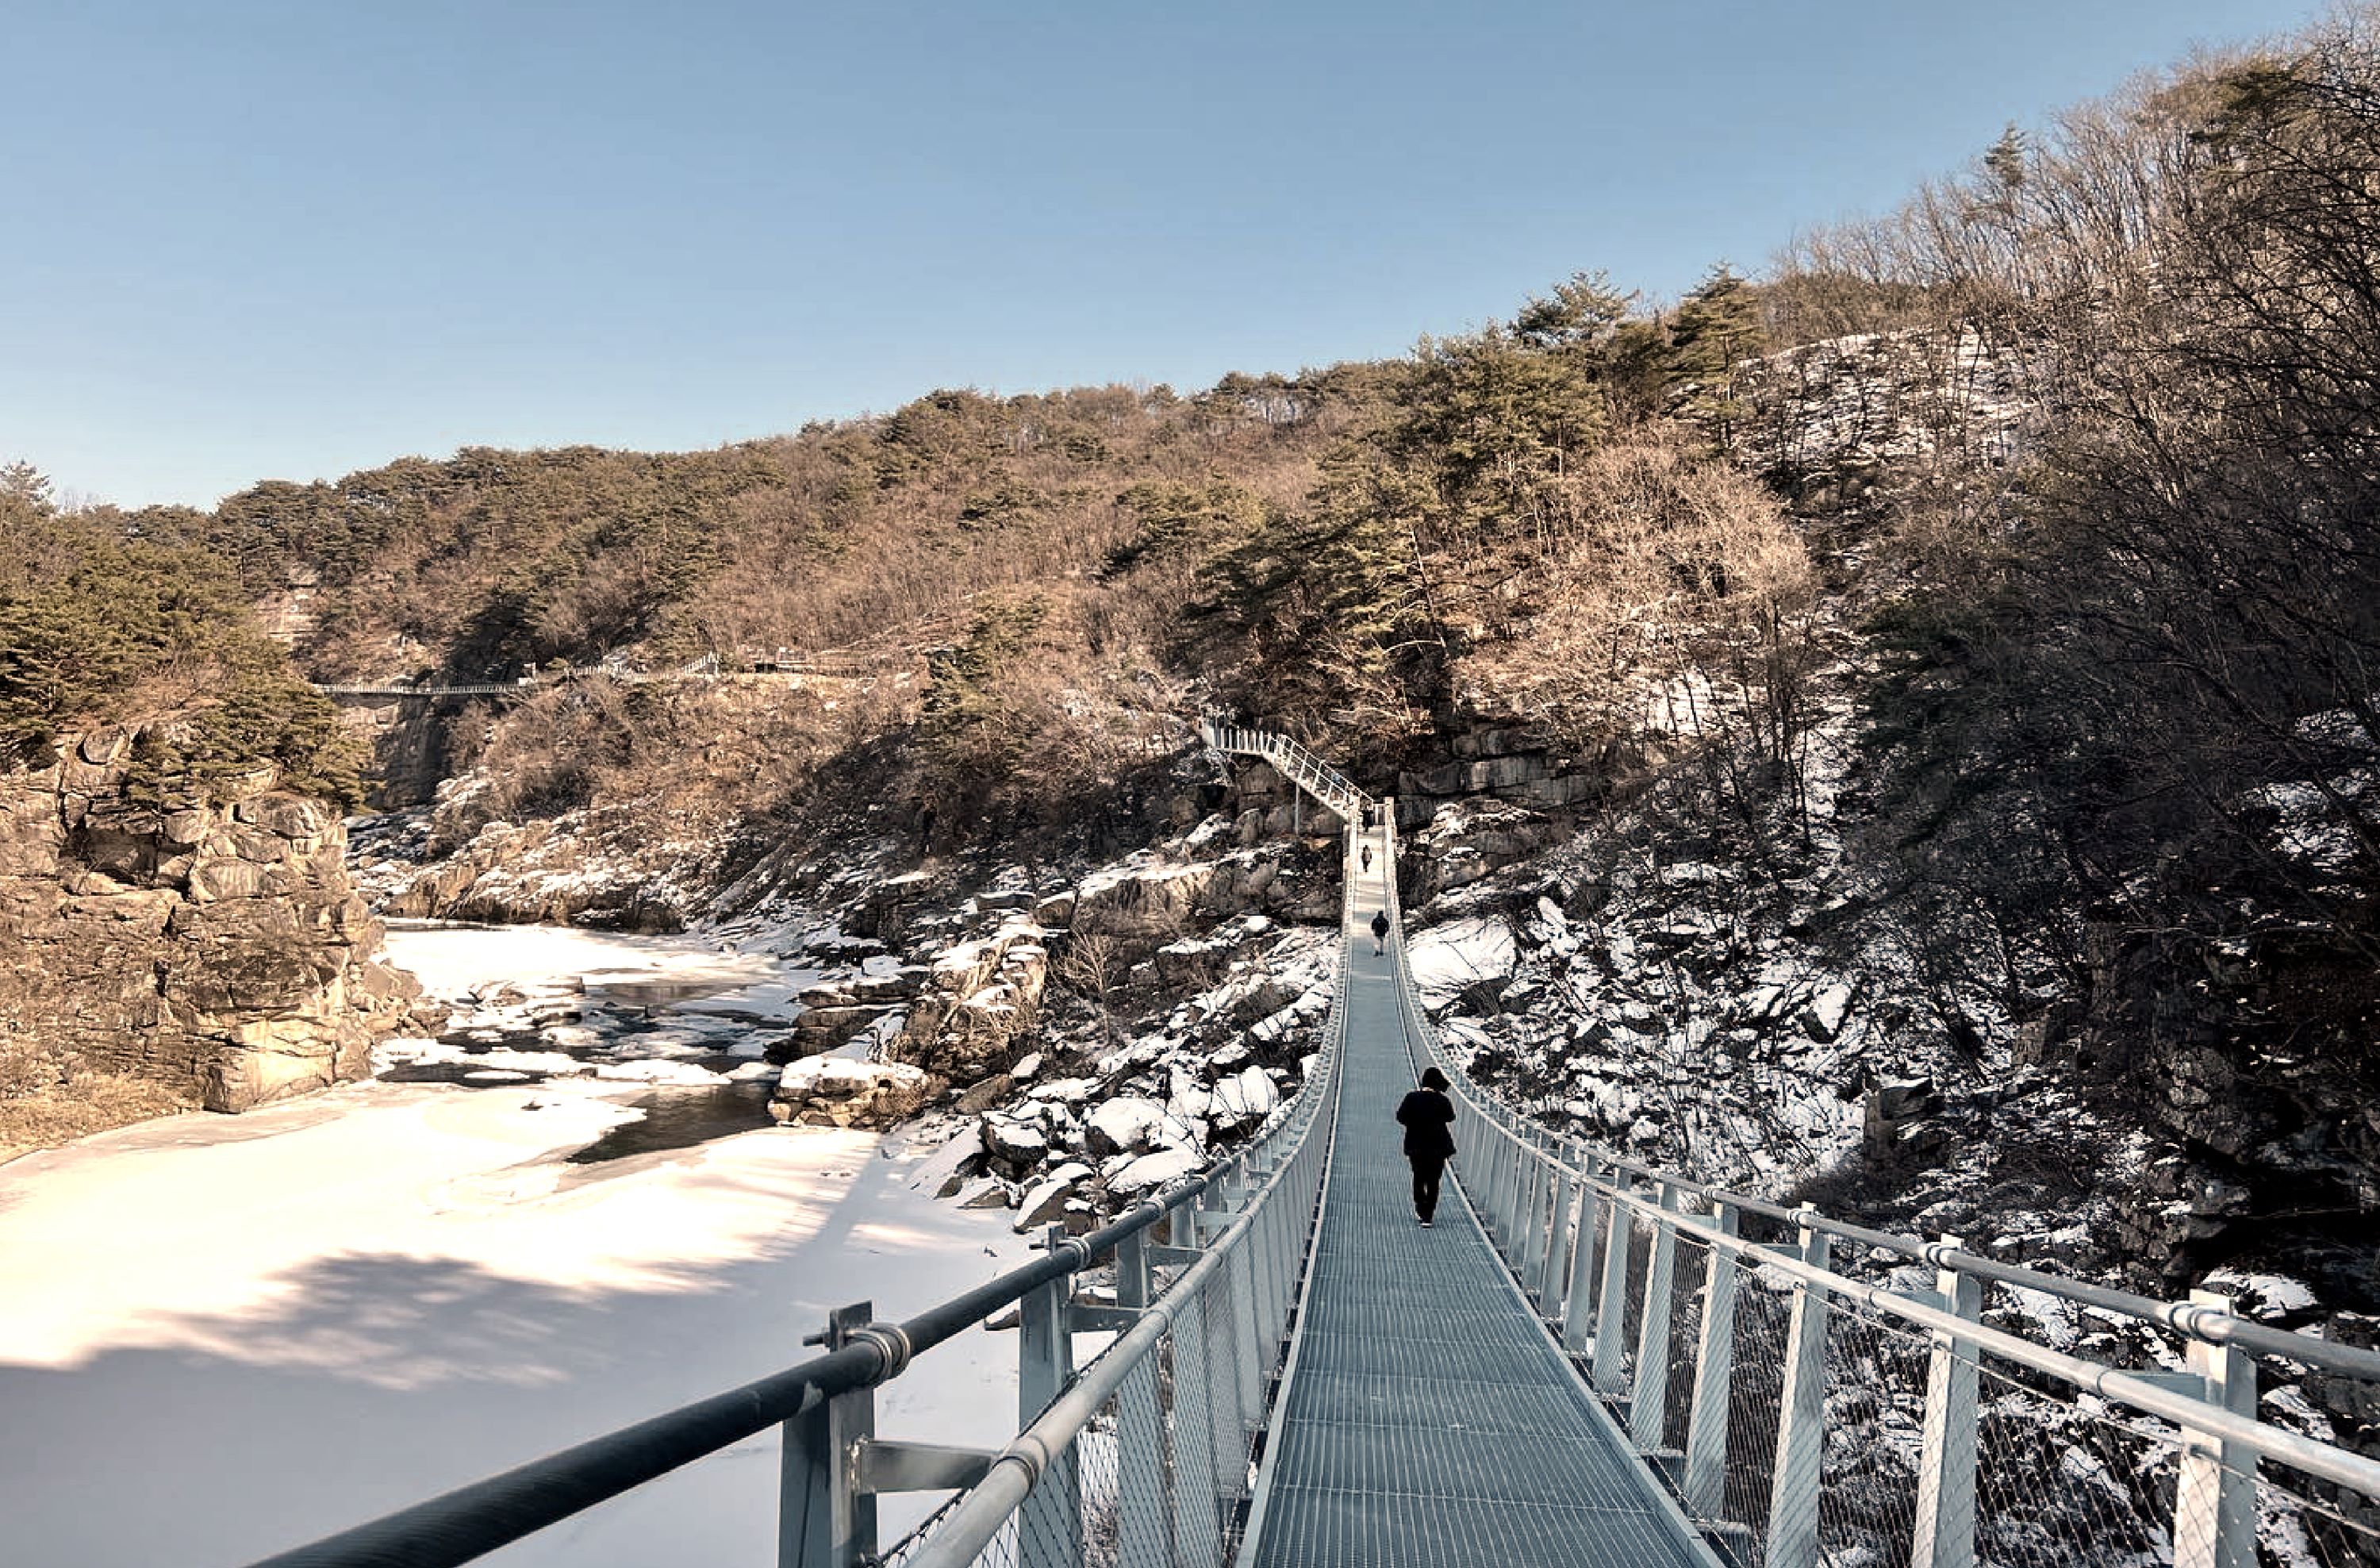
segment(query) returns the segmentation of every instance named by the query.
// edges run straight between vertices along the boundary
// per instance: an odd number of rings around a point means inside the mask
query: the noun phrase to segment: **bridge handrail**
[[[1303,1288],[1303,1264],[1311,1238],[1322,1177],[1321,1163],[1335,1119],[1349,972],[1345,937],[1354,915],[1354,885],[1350,878],[1342,884],[1342,933],[1321,1061],[1296,1100],[1301,1113],[1284,1130],[1288,1148],[1257,1193],[1210,1247],[1138,1315],[1137,1319],[993,1461],[984,1478],[936,1524],[917,1551],[905,1559],[905,1568],[963,1568],[976,1561],[1027,1503],[1045,1476],[1062,1462],[1110,1400],[1121,1400],[1128,1380],[1146,1370],[1154,1388],[1155,1358],[1179,1323],[1187,1324],[1208,1289],[1227,1286],[1223,1271],[1242,1267],[1264,1275],[1270,1284],[1266,1305],[1252,1305],[1236,1332],[1254,1335],[1257,1343],[1236,1346],[1241,1355],[1257,1358],[1260,1379],[1275,1368],[1291,1307]],[[1352,859],[1360,817],[1346,816],[1342,845]],[[1198,1547],[1182,1550],[1184,1561],[1197,1561]]]
[[[1950,1244],[1868,1227],[1708,1184],[1593,1146],[1592,1156],[1604,1168],[1629,1173],[1715,1205],[1720,1205],[2010,1287],[2036,1292],[2117,1318],[2133,1319],[2212,1344],[2227,1345],[2360,1379],[2380,1381],[2380,1351],[2294,1333],[2199,1303],[2165,1300],[1978,1255]],[[1480,1098],[1507,1136],[1524,1115],[1457,1067],[1441,1045],[1434,1045],[1434,1061]],[[1402,932],[1402,915],[1392,877],[1389,903],[1390,918]],[[1565,1144],[1584,1144],[1585,1140],[1563,1138]]]
[[[2161,1299],[1984,1257],[1947,1243],[1878,1230],[1697,1182],[1599,1149],[1596,1158],[1606,1166],[1667,1184],[1680,1193],[1868,1246],[2008,1286],[2051,1295],[2112,1317],[2137,1319],[2207,1343],[2228,1345],[2361,1379],[2380,1380],[2380,1351],[2292,1332],[2201,1304]]]
[[[2380,1501],[2380,1461],[2271,1424],[2224,1405],[2211,1378],[2204,1387],[2176,1388],[2172,1380],[2128,1372],[1984,1324],[1974,1317],[1837,1272],[1794,1247],[1745,1241],[1718,1217],[1736,1207],[1784,1220],[1803,1233],[1868,1239],[1940,1268],[2065,1297],[2244,1353],[2278,1341],[2271,1354],[2309,1365],[2337,1365],[2361,1378],[2366,1353],[2243,1323],[2216,1306],[2164,1303],[1976,1258],[1960,1248],[1828,1222],[1809,1208],[1791,1209],[1682,1180],[1638,1162],[1607,1158],[1531,1122],[1482,1088],[1452,1057],[1419,1000],[1405,956],[1392,800],[1382,812],[1388,912],[1398,955],[1394,969],[1409,1049],[1449,1075],[1468,1132],[1483,1132],[1494,1141],[1465,1161],[1482,1190],[1474,1198],[1512,1270],[1549,1311],[1559,1307],[1565,1344],[1579,1350],[1588,1340],[1572,1323],[1591,1312],[1597,1387],[1606,1389],[1607,1360],[1616,1373],[1625,1352],[1606,1353],[1603,1338],[1619,1327],[1603,1321],[1612,1304],[1612,1262],[1621,1214],[1662,1235],[1692,1237],[1715,1258],[1753,1259],[1818,1295],[1850,1301],[1908,1324],[1976,1362],[1982,1353],[2173,1425],[2223,1449],[2215,1489],[2253,1484],[2253,1455]],[[1579,1299],[1585,1280],[1562,1268],[1572,1194],[1579,1194],[1580,1247],[1590,1245],[1593,1203],[1609,1205],[1613,1240],[1607,1244],[1602,1303],[1590,1307]],[[1709,1220],[1679,1212],[1680,1192],[1698,1194],[1713,1206]],[[1658,1199],[1633,1189],[1640,1173],[1659,1185]],[[2220,1508],[2228,1527],[2244,1509],[2227,1496]],[[1929,1384],[1928,1434],[1939,1418]],[[1646,1372],[1620,1373],[1621,1387],[1633,1387]],[[1972,1465],[1974,1440],[1970,1411],[1966,1440]],[[1619,1181],[1605,1179],[1604,1168],[1624,1173]],[[1779,1501],[1786,1483],[1779,1456]],[[1803,1481],[1816,1485],[1815,1463]]]
[[[1200,734],[1209,746],[1223,752],[1257,756],[1352,822],[1360,822],[1373,799],[1337,769],[1293,737],[1274,732],[1234,724],[1210,714],[1201,717]]]
[[[1105,1227],[898,1324],[875,1324],[852,1343],[751,1382],[618,1429],[251,1564],[257,1568],[439,1568],[464,1563],[789,1419],[826,1397],[890,1381],[923,1354],[1053,1280],[1077,1272],[1205,1193],[1234,1161],[1228,1159],[1156,1197],[1145,1200]]]

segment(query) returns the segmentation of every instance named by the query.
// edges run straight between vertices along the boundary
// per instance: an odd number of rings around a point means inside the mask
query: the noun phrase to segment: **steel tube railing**
[[[2370,1500],[2380,1500],[2380,1461],[2255,1419],[2252,1368],[2242,1360],[2220,1376],[2200,1369],[2219,1344],[2234,1356],[2252,1345],[2292,1360],[2367,1376],[2373,1354],[2240,1322],[2215,1300],[2171,1304],[1974,1257],[1951,1238],[1932,1244],[1855,1226],[1671,1176],[1653,1167],[1546,1139],[1536,1124],[1485,1095],[1447,1052],[1401,964],[1396,966],[1410,1051],[1450,1073],[1467,1160],[1478,1173],[1483,1209],[1511,1217],[1536,1188],[1510,1175],[1515,1164],[1534,1166],[1581,1189],[1582,1233],[1573,1258],[1588,1257],[1596,1206],[1610,1214],[1600,1296],[1589,1333],[1580,1331],[1585,1265],[1579,1265],[1562,1307],[1561,1340],[1573,1353],[1591,1347],[1592,1386],[1621,1402],[1635,1445],[1649,1454],[1665,1441],[1664,1401],[1677,1355],[1693,1355],[1694,1390],[1680,1482],[1696,1516],[1715,1520],[1726,1503],[1724,1461],[1731,1401],[1719,1392],[1734,1361],[1732,1321],[1738,1290],[1748,1279],[1795,1296],[1779,1402],[1774,1493],[1767,1502],[1768,1561],[1781,1564],[1814,1562],[1819,1548],[1821,1420],[1827,1365],[1826,1303],[1839,1302],[1905,1326],[1932,1347],[1914,1510],[1900,1549],[1936,1568],[1974,1562],[1979,1533],[1977,1372],[1985,1356],[2179,1428],[2185,1488],[2170,1507],[2177,1562],[2227,1568],[2253,1538],[2259,1460]],[[2043,1293],[2181,1334],[2192,1342],[2190,1374],[2137,1374],[2070,1355],[1979,1321],[1984,1281]],[[1937,1296],[1927,1301],[1835,1272],[1827,1263],[1829,1238],[1841,1237],[1933,1262],[1939,1271]],[[1680,1241],[1704,1247],[1709,1278],[1696,1308],[1705,1314],[1693,1351],[1670,1345],[1667,1261]],[[1634,1347],[1621,1343],[1632,1274],[1630,1234],[1641,1226],[1652,1233]],[[1744,1210],[1795,1226],[1800,1243],[1785,1248],[1743,1242],[1736,1228]],[[1391,922],[1402,945],[1392,802],[1383,810]],[[1532,1258],[1527,1244],[1500,1247],[1524,1288],[1536,1269],[1550,1278],[1554,1258]],[[1682,1194],[1708,1203],[1709,1219],[1680,1212]]]
[[[1606,1153],[1607,1163],[1655,1179],[1671,1182],[1681,1192],[1791,1225],[1807,1225],[1824,1234],[2014,1288],[2034,1291],[2109,1315],[2157,1324],[2178,1334],[2293,1360],[2351,1377],[2380,1381],[2380,1350],[2310,1338],[2189,1302],[2168,1301],[1995,1259],[1938,1243],[1821,1216],[1805,1220],[1801,1209],[1676,1175],[1640,1162]]]
[[[1048,1255],[897,1324],[870,1324],[855,1342],[771,1376],[601,1436],[298,1548],[261,1560],[252,1568],[450,1568],[487,1553],[693,1462],[810,1412],[825,1402],[897,1378],[917,1356],[1048,1285],[1079,1272],[1173,1213],[1195,1214],[1200,1203],[1213,1201],[1255,1151],[1290,1133],[1302,1145],[1331,1091],[1337,1053],[1332,1034],[1315,1080],[1281,1104],[1244,1149],[1083,1237],[1061,1239]],[[1334,998],[1332,1030],[1343,1027],[1343,1010]],[[1344,996],[1343,956],[1337,976],[1338,995]],[[1266,1315],[1276,1322],[1286,1305]]]
[[[301,1547],[261,1560],[252,1568],[447,1568],[480,1556],[792,1418],[827,1397],[889,1380],[919,1355],[1051,1281],[1076,1271],[1203,1194],[1211,1176],[1200,1174],[1157,1199],[1145,1200],[1110,1225],[894,1326],[880,1338],[862,1341],[746,1385],[609,1433]]]
[[[1248,1207],[1207,1253],[1160,1300],[1147,1307],[1131,1329],[994,1460],[987,1477],[964,1498],[909,1562],[913,1568],[965,1568],[990,1544],[1047,1472],[1130,1376],[1140,1370],[1174,1330],[1182,1305],[1196,1302],[1221,1272],[1226,1287],[1255,1249],[1255,1237],[1276,1191],[1293,1185],[1293,1161],[1284,1161]]]
[[[1244,1195],[1234,1176],[1211,1184],[1208,1197],[1236,1210],[1157,1301],[1148,1303],[1116,1341],[990,1462],[988,1469],[903,1561],[907,1568],[959,1568],[990,1550],[1031,1549],[1050,1533],[1033,1518],[1049,1477],[1060,1474],[1102,1412],[1145,1380],[1154,1388],[1160,1353],[1171,1346],[1172,1431],[1149,1429],[1139,1440],[1167,1450],[1164,1460],[1135,1453],[1129,1468],[1140,1490],[1115,1500],[1117,1539],[1170,1537],[1177,1562],[1220,1564],[1225,1512],[1209,1513],[1218,1501],[1235,1505],[1247,1470],[1247,1438],[1265,1421],[1269,1378],[1282,1359],[1283,1342],[1307,1259],[1335,1114],[1348,974],[1343,933],[1322,1062],[1298,1098],[1295,1120],[1272,1125],[1244,1157],[1256,1180]],[[1342,933],[1354,929],[1353,879],[1342,890]],[[1348,816],[1343,835],[1352,857],[1358,819]]]

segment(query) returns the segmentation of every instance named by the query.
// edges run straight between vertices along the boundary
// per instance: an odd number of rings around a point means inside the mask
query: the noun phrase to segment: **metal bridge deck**
[[[1354,930],[1338,1131],[1293,1379],[1271,1437],[1276,1455],[1255,1560],[1259,1568],[1511,1565],[1514,1568],[1686,1568],[1713,1561],[1542,1331],[1455,1189],[1462,1156],[1450,1168],[1433,1229],[1416,1224],[1394,1109],[1414,1080],[1402,1033],[1392,962],[1373,956],[1368,931]],[[1377,847],[1367,887],[1358,884],[1358,923],[1383,903]]]

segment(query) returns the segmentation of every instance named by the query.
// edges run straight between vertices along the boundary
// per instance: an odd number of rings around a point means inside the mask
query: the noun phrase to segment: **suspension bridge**
[[[882,675],[900,675],[901,666],[849,658],[779,659],[742,668],[701,668],[670,671],[645,671],[579,665],[565,670],[533,670],[512,681],[451,682],[447,684],[351,683],[312,683],[313,691],[346,703],[408,702],[440,704],[476,699],[520,699],[550,687],[577,682],[605,681],[620,685],[751,684],[820,679],[860,682]]]
[[[1050,1229],[1041,1259],[904,1321],[878,1320],[867,1302],[833,1313],[809,1361],[273,1558],[258,1567],[459,1564],[757,1434],[780,1429],[779,1568],[1077,1568],[1492,1564],[1732,1568],[2046,1568],[2068,1564],[2316,1568],[2380,1563],[2380,1471],[2371,1426],[2346,1431],[2308,1404],[2298,1385],[2326,1379],[2380,1424],[2380,1353],[2250,1321],[2210,1295],[2168,1303],[1997,1260],[1950,1239],[1893,1235],[1644,1167],[1533,1124],[1468,1079],[1419,1004],[1403,954],[1394,809],[1285,736],[1209,723],[1211,748],[1268,761],[1344,823],[1343,937],[1325,1042],[1305,1084],[1244,1149],[1085,1236]],[[897,1377],[932,1379],[935,1346],[1013,1307],[1018,1331],[1018,1430],[1000,1447],[934,1446],[877,1432],[872,1390]],[[1391,1111],[1427,1065],[1451,1078],[1458,1151],[1434,1227],[1415,1222]],[[920,1526],[883,1540],[878,1500],[895,1493],[947,1494]],[[1380,910],[1392,926],[1387,953],[1375,955],[1367,923]]]

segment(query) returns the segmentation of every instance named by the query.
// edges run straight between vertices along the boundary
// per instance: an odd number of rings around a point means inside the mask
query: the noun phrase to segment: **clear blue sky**
[[[1402,351],[1420,334],[1464,330],[1582,267],[1672,296],[1721,257],[1755,268],[1799,225],[1888,207],[1917,180],[1960,164],[1998,135],[2205,43],[2252,38],[2313,15],[2301,0],[1645,0],[1529,4],[1194,0],[858,4],[465,0],[16,0],[0,27],[0,188],[11,232],[0,249],[0,459],[30,457],[65,489],[126,504],[210,501],[259,477],[316,478],[468,444],[698,447],[899,404],[941,384],[1008,392],[1132,379],[1198,387],[1230,370],[1283,370]]]

